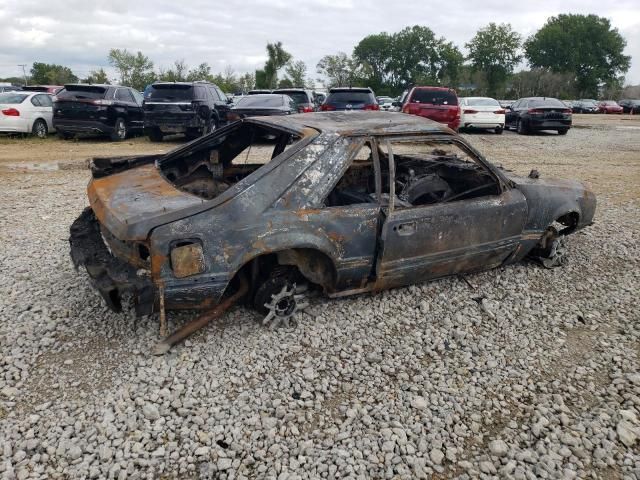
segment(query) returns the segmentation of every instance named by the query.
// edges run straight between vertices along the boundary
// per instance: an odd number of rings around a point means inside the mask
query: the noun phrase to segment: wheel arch
[[[279,266],[295,266],[302,276],[312,283],[319,285],[327,292],[332,291],[336,283],[337,277],[337,269],[334,261],[330,254],[315,246],[293,246],[272,251],[267,250],[256,252],[249,257],[244,259],[243,263],[235,270],[224,292],[238,284],[239,278],[243,275],[250,279],[250,284],[253,290],[258,280],[273,268]]]

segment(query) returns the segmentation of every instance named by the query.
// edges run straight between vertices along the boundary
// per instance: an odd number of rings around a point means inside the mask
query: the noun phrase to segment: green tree
[[[153,62],[139,51],[135,54],[129,52],[125,49],[111,49],[108,56],[109,62],[118,72],[120,77],[120,84],[132,87],[138,90],[142,90],[156,79],[156,75],[153,71]]]
[[[359,80],[363,77],[359,62],[353,59],[344,52],[340,52],[335,55],[327,55],[321,58],[317,65],[317,72],[325,77],[324,83],[327,88],[342,86],[360,86]]]
[[[32,84],[51,85],[63,85],[67,83],[73,83],[78,81],[78,77],[67,67],[60,65],[34,62],[31,69],[31,76],[30,80]]]
[[[183,58],[175,61],[173,67],[166,71],[161,69],[156,78],[161,81],[174,82],[180,82],[185,81],[189,78],[188,67],[185,62]]]
[[[417,25],[403,29],[392,36],[391,52],[387,70],[391,84],[397,89],[405,88],[413,83],[442,85],[451,80],[458,78],[463,59],[462,55],[457,47],[443,38],[437,38],[432,30],[427,27]]]
[[[239,77],[238,82],[238,90],[232,93],[240,92],[245,93],[250,90],[254,89],[256,86],[256,82],[255,75],[251,73],[247,73]]]
[[[469,58],[473,71],[483,72],[487,85],[487,95],[495,97],[501,92],[509,76],[520,61],[522,57],[519,53],[521,38],[517,32],[513,31],[510,24],[496,24],[492,22],[487,26],[479,30],[469,43],[465,45],[469,52]]]
[[[205,61],[195,68],[189,70],[186,76],[186,81],[196,81],[200,80],[213,81],[213,77],[211,73],[211,67]]]
[[[85,81],[87,83],[98,84],[109,84],[108,76],[107,75],[103,68],[99,68],[101,69],[92,71]]]
[[[612,27],[608,19],[594,15],[561,14],[547,20],[544,26],[525,42],[525,54],[531,66],[547,68],[556,73],[569,73],[574,75],[579,96],[596,98],[599,87],[603,84],[610,84],[626,73],[630,66],[630,56],[624,55],[623,51],[626,46],[626,41],[618,31]]]
[[[280,41],[275,43],[268,43],[266,47],[268,55],[268,58],[263,69],[256,71],[255,76],[257,88],[273,89],[277,87],[278,80],[277,75],[279,70],[287,64],[291,59],[291,54],[285,51]]]
[[[369,86],[377,92],[386,88],[387,74],[393,50],[393,38],[385,32],[378,34],[370,35],[361,40],[354,49],[353,54],[353,59],[363,65],[367,64],[370,75],[366,80]]]
[[[302,61],[290,61],[285,67],[285,71],[286,77],[284,80],[288,81],[289,87],[280,87],[283,88],[289,88],[293,87],[298,88],[305,88],[307,85],[306,77],[307,73],[307,68],[306,64]],[[281,81],[279,85],[282,85],[282,81]]]

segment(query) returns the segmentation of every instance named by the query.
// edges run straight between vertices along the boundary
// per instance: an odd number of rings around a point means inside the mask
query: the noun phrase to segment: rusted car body
[[[85,265],[93,284],[113,310],[121,310],[121,297],[132,295],[139,316],[163,309],[210,309],[237,291],[239,275],[250,281],[245,299],[259,307],[280,292],[282,276],[295,275],[286,282],[307,282],[333,297],[391,288],[440,277],[492,268],[516,262],[531,254],[552,261],[564,236],[592,223],[596,205],[595,195],[584,185],[576,181],[518,177],[494,166],[449,128],[418,116],[377,112],[337,112],[243,119],[163,155],[93,159],[88,194],[90,205],[71,227],[71,256],[76,266]],[[266,130],[276,138],[270,160],[265,164],[243,163],[244,154]],[[292,313],[285,301],[275,311],[276,315]]]

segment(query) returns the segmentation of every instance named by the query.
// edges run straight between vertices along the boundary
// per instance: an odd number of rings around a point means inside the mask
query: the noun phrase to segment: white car
[[[380,96],[382,97],[377,97],[377,100],[380,110],[387,111],[393,111],[394,107],[393,106],[393,99],[389,97],[385,96]]]
[[[30,133],[40,138],[45,138],[49,132],[54,131],[52,121],[53,117],[52,102],[53,96],[47,93],[37,92],[16,91],[0,93],[0,133]]]
[[[505,111],[498,101],[492,98],[486,97],[460,97],[459,102],[461,112],[460,129],[474,128],[485,129],[493,129],[497,134],[501,134],[504,128],[505,122]]]

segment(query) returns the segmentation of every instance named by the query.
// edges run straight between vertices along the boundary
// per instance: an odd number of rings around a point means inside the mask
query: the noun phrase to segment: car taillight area
[[[336,110],[336,107],[332,105],[328,104],[324,104],[320,106],[320,110],[323,111],[332,111]]]
[[[375,104],[365,104],[363,108],[365,110],[376,111],[381,109],[377,103]]]
[[[300,106],[298,109],[299,113],[310,113],[314,111],[314,110],[313,106],[309,105],[305,105],[307,106]]]
[[[17,109],[13,108],[7,108],[9,109],[4,109],[2,110],[2,114],[6,116],[12,116],[16,117],[20,116],[20,112]]]

